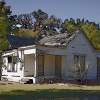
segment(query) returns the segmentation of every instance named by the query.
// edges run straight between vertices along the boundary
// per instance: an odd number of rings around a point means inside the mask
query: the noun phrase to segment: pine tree
[[[6,6],[6,4],[4,0],[1,0],[0,3],[0,52],[2,52],[2,50],[6,49],[8,45],[6,37],[9,32],[9,22],[8,18],[10,14],[11,13],[10,8],[9,6]]]
[[[9,32],[9,24],[8,20],[9,22],[8,17],[10,13],[11,13],[10,8],[9,6],[6,6],[6,4],[4,0],[1,0],[0,3],[0,80],[1,78],[1,74],[2,62],[2,58],[1,54],[2,56],[2,51],[7,48],[8,45],[6,37]]]

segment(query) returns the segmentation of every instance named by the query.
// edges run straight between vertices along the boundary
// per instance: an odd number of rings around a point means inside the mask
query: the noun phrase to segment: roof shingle
[[[10,46],[10,49],[13,49],[23,46],[33,45],[35,42],[33,38],[29,37],[21,37],[13,35],[8,35],[7,38],[8,41]]]

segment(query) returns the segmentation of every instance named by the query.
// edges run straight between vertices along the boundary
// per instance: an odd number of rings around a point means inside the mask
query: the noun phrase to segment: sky
[[[11,6],[12,14],[31,13],[29,12],[35,11],[39,9],[43,9],[42,10],[50,15],[55,15],[57,17],[62,19],[63,20],[67,18],[69,19],[70,18],[74,18],[74,19],[79,18],[83,19],[81,18],[87,19],[91,21],[95,21],[96,23],[100,23],[100,0],[5,0],[8,6],[9,5]]]

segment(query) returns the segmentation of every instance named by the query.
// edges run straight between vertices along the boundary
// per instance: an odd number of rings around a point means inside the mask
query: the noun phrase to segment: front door
[[[55,56],[55,75],[57,78],[61,78],[61,67],[62,61],[61,56]]]
[[[100,80],[100,57],[98,58],[97,59],[97,78],[99,82]]]

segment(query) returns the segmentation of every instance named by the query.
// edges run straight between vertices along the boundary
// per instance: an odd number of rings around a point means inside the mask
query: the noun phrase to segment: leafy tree
[[[34,31],[39,30],[40,31],[43,26],[44,23],[48,17],[48,14],[44,12],[40,9],[37,11],[33,11],[32,14],[35,19],[34,26]]]
[[[77,28],[75,24],[75,21],[71,18],[70,20],[66,19],[65,20],[63,24],[62,23],[62,28],[66,29],[68,32],[74,32]]]
[[[9,18],[10,24],[11,29],[10,27],[11,30],[10,31],[14,34],[18,36],[33,36],[38,32],[33,32],[33,18],[31,14],[32,13],[29,13],[27,14],[13,15],[12,14]]]
[[[61,28],[59,27],[61,27],[62,21],[61,19],[56,17],[53,15],[51,16],[45,21],[45,25],[47,25],[49,29]]]
[[[17,25],[18,24],[22,25],[22,28],[28,29],[32,29],[33,27],[32,17],[31,14],[20,14],[22,15],[18,15],[17,21]]]
[[[100,30],[98,30],[98,27],[97,29],[96,24],[92,23],[84,23],[81,27],[81,28],[86,34],[86,35],[96,49],[100,49]]]

